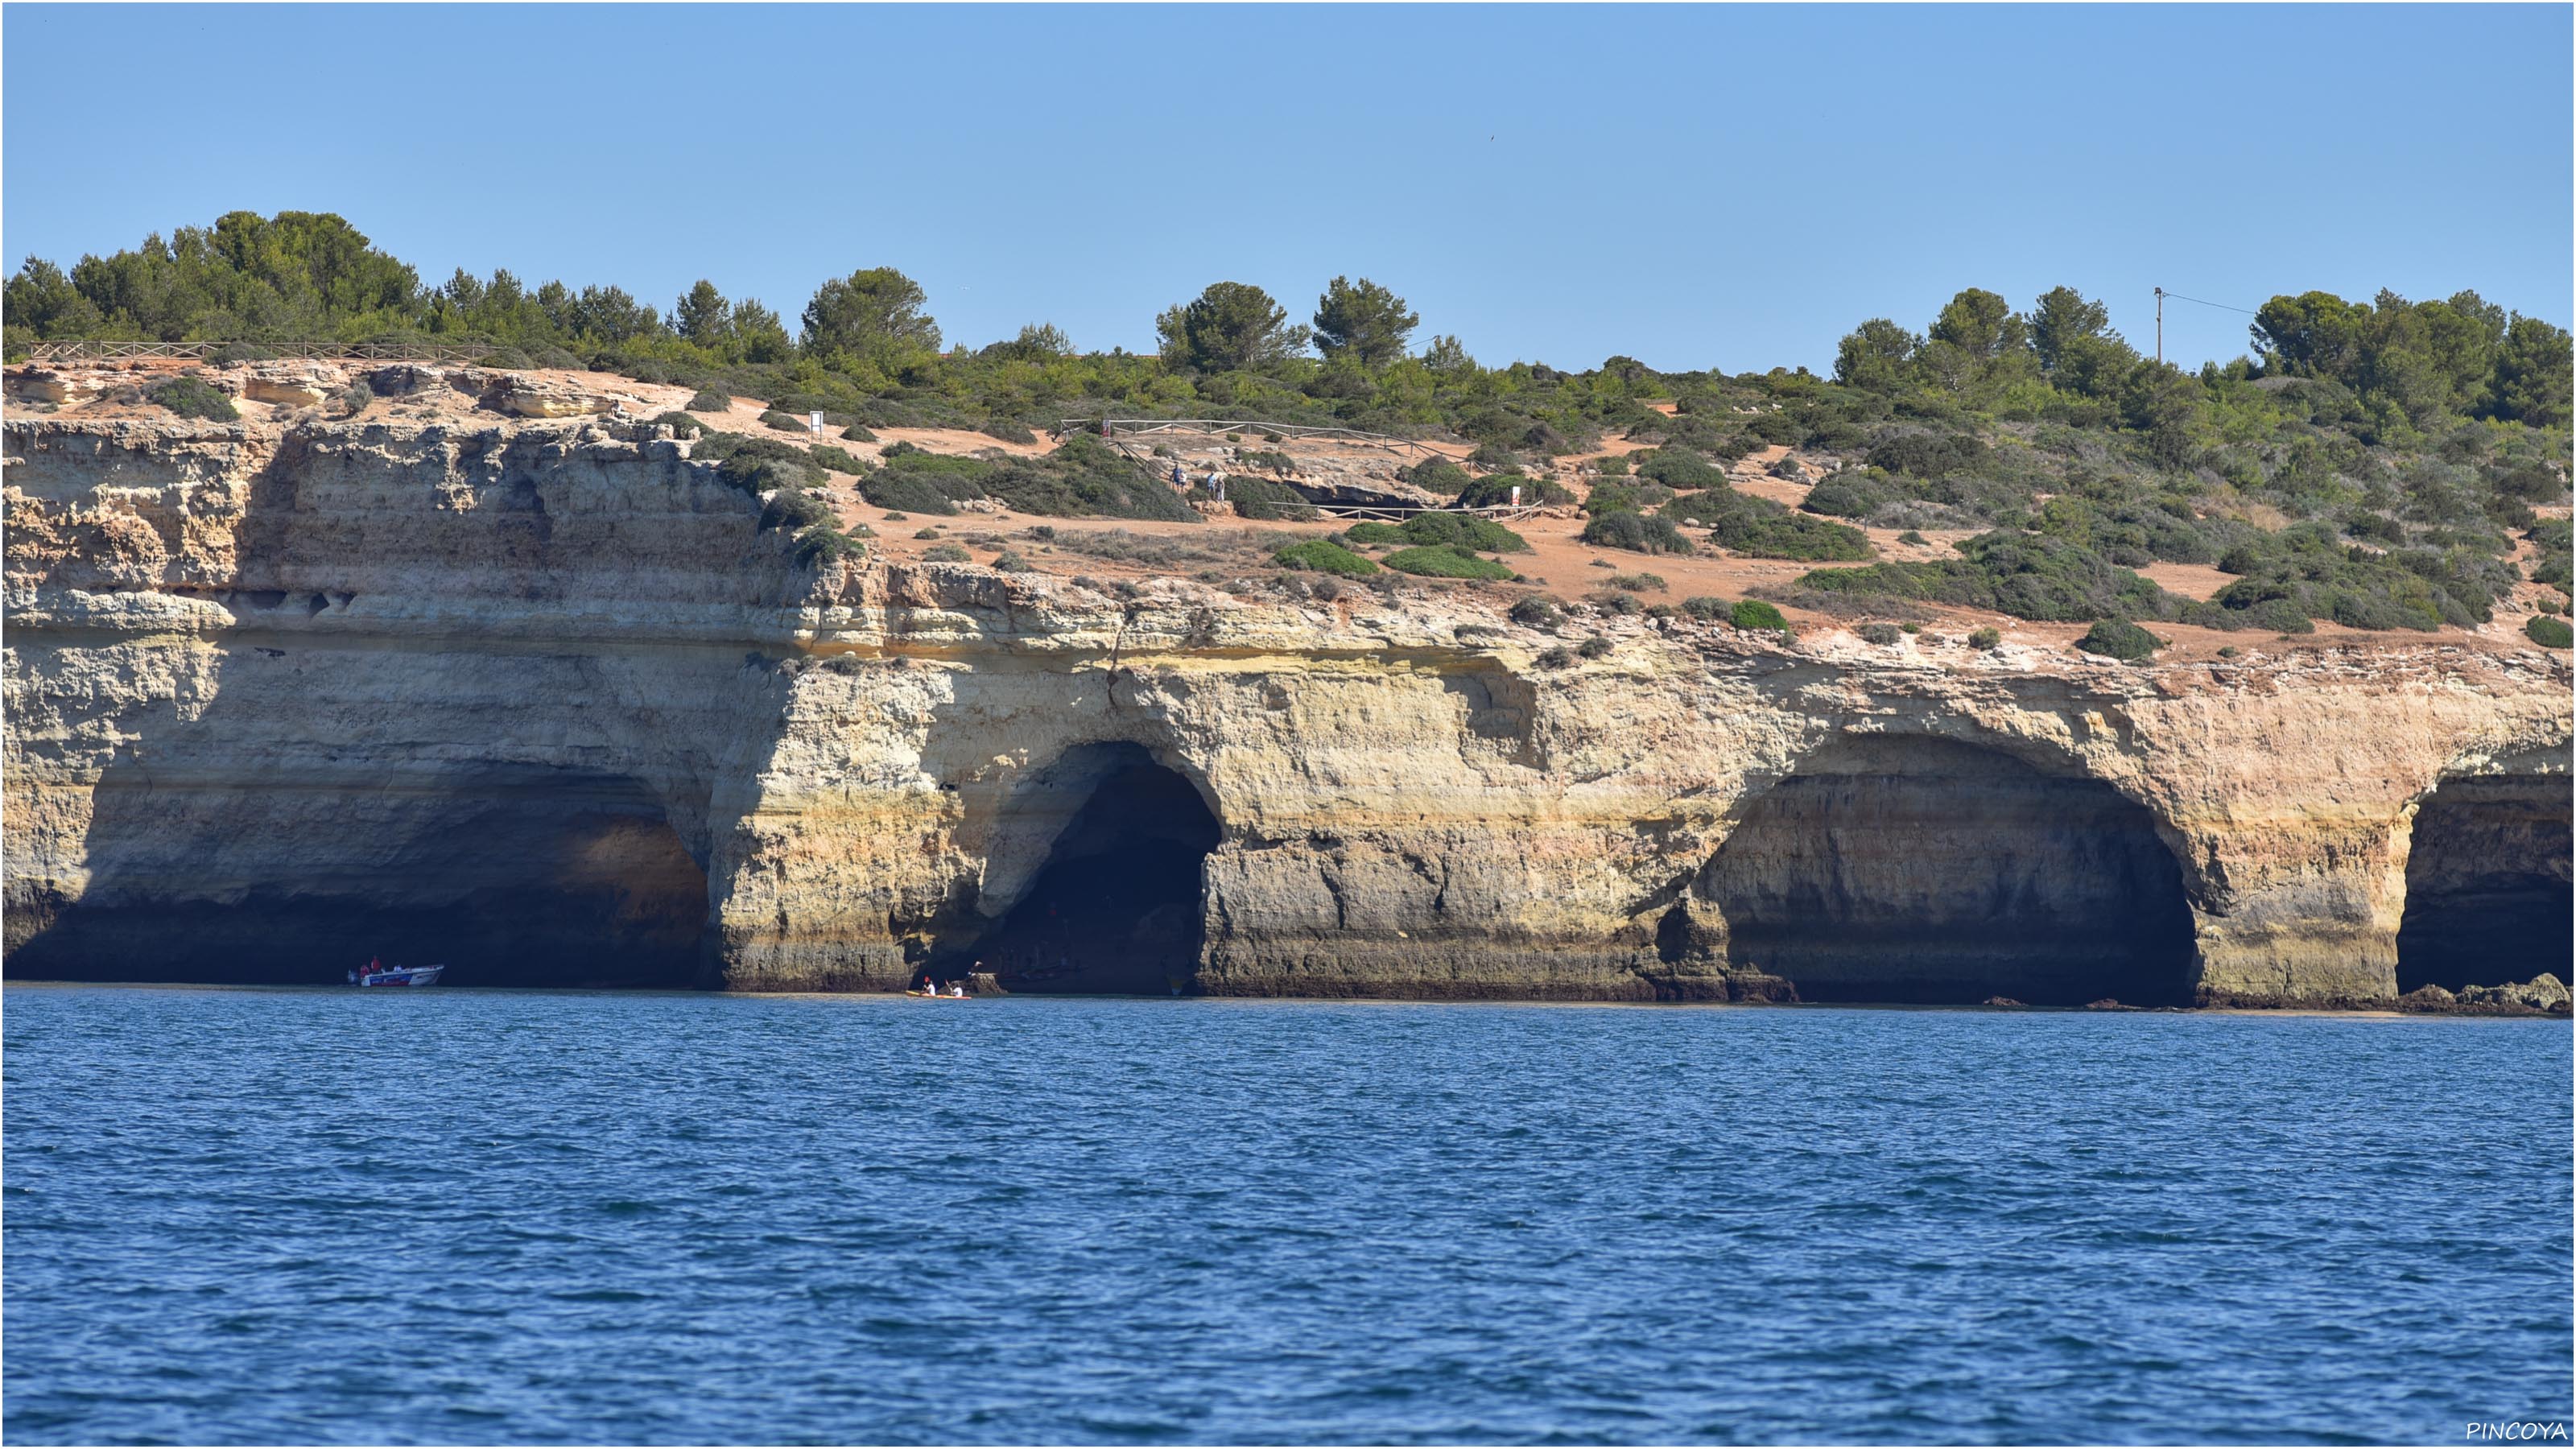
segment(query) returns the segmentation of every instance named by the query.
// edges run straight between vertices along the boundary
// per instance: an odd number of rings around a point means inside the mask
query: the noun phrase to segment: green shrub
[[[2531,640],[2547,649],[2569,649],[2576,641],[2576,632],[2568,622],[2542,615],[2534,615],[2525,622],[2524,631]]]
[[[1429,577],[1499,580],[1514,578],[1514,571],[1506,565],[1467,553],[1446,544],[1402,549],[1381,560],[1385,567],[1403,573]]]
[[[1538,628],[1552,627],[1563,619],[1563,606],[1556,600],[1547,596],[1534,594],[1522,597],[1510,607],[1509,616],[1513,622],[1527,627]]]
[[[769,409],[760,415],[760,422],[774,430],[804,433],[810,431],[808,419]]]
[[[1470,551],[1496,553],[1527,552],[1530,546],[1521,535],[1493,521],[1470,514],[1443,510],[1412,514],[1399,526],[1356,524],[1347,532],[1355,541],[1399,543],[1429,546],[1447,545]]]
[[[1595,635],[1584,640],[1577,648],[1577,652],[1582,658],[1595,659],[1605,657],[1611,653],[1613,646],[1606,637]]]
[[[1816,570],[1801,577],[1800,585],[1822,591],[1906,598],[1992,610],[2026,620],[2076,622],[2115,617],[2174,617],[2183,603],[2139,575],[2113,565],[2091,551],[2059,539],[2013,532],[1995,532],[1960,541],[1961,558],[1918,563],[1883,562],[1862,568]]]
[[[1327,539],[1309,539],[1277,549],[1272,557],[1282,567],[1310,570],[1345,577],[1361,577],[1379,572],[1377,564]]]
[[[1636,573],[1615,573],[1604,582],[1609,588],[1631,592],[1668,591],[1668,582],[1660,576],[1652,573],[1640,572]]]
[[[1255,521],[1311,521],[1321,516],[1301,494],[1286,485],[1257,477],[1234,475],[1225,480],[1226,493],[1238,516]]]
[[[1785,454],[1767,467],[1766,472],[1772,477],[1795,483],[1805,482],[1805,471],[1793,456]]]
[[[1033,431],[1025,425],[1013,419],[998,416],[986,420],[977,428],[982,434],[1013,444],[1027,445],[1037,442]]]
[[[953,501],[931,480],[916,474],[896,472],[890,469],[880,469],[861,479],[858,486],[862,498],[873,506],[908,513],[916,512],[937,515],[952,515],[958,512]]]
[[[1598,483],[1592,487],[1583,505],[1586,512],[1595,516],[1616,511],[1639,511],[1670,500],[1675,496],[1671,489],[1650,480],[1641,480],[1631,483]]]
[[[1586,543],[1654,555],[1669,554],[1687,556],[1695,551],[1670,518],[1627,512],[1612,512],[1596,516],[1584,528],[1580,538]]]
[[[922,560],[928,562],[971,562],[971,556],[964,547],[951,543],[939,543],[923,551]]]
[[[226,422],[239,421],[240,413],[226,394],[197,377],[183,375],[167,379],[151,386],[146,394],[152,402],[181,417]]]
[[[1895,646],[1903,639],[1903,631],[1895,625],[1881,622],[1872,622],[1856,625],[1854,633],[1865,642],[1881,646]]]
[[[820,567],[847,558],[864,557],[867,546],[854,535],[841,532],[827,526],[818,525],[804,530],[796,536],[795,558],[807,567]]]
[[[733,398],[723,390],[713,387],[706,387],[699,390],[686,405],[686,411],[704,413],[724,413],[730,411],[733,404]]]
[[[839,435],[841,440],[868,443],[878,442],[878,436],[864,425],[854,423],[843,429]]]
[[[1643,612],[1644,606],[1635,596],[1617,591],[1603,590],[1588,596],[1587,602],[1604,613],[1619,616],[1634,616]]]
[[[1752,557],[1802,561],[1841,561],[1867,559],[1873,555],[1865,534],[1856,529],[1798,513],[1784,511],[1776,514],[1733,513],[1719,519],[1712,528],[1711,541],[1736,553]]]
[[[800,529],[834,521],[834,514],[826,502],[798,488],[781,488],[765,503],[759,522],[761,530],[782,529]]]
[[[1574,653],[1563,645],[1555,645],[1541,652],[1534,658],[1534,662],[1538,667],[1551,670],[1566,668],[1574,662]]]
[[[2124,661],[2142,660],[2169,642],[2126,620],[2107,619],[2094,622],[2085,635],[2076,641],[2075,647],[2084,652]]]
[[[1464,469],[1444,458],[1435,457],[1423,461],[1402,473],[1403,478],[1415,486],[1437,494],[1454,497],[1466,489],[1474,480]]]
[[[1596,472],[1603,477],[1623,477],[1629,475],[1632,467],[1629,455],[1620,454],[1606,456],[1596,460],[1594,467]]]
[[[991,567],[1000,572],[1039,572],[1036,568],[1015,551],[1005,549],[993,560]]]
[[[1680,606],[1683,612],[1695,619],[1707,622],[1721,621],[1729,617],[1730,607],[1725,600],[1712,596],[1693,596],[1683,600]]]
[[[1768,630],[1785,632],[1791,626],[1776,606],[1756,599],[1737,602],[1732,608],[1729,620],[1733,627],[1742,630]]]
[[[1641,455],[1633,462],[1637,476],[1676,491],[1692,491],[1727,485],[1726,473],[1696,451],[1679,445],[1667,445]]]
[[[1989,625],[1972,631],[1967,637],[1967,643],[1977,650],[1990,652],[2000,647],[2002,636],[1999,630]]]
[[[661,414],[650,420],[650,426],[666,425],[673,428],[675,436],[681,438],[694,438],[706,431],[706,426],[697,418],[685,412],[674,411]]]
[[[864,475],[873,465],[841,448],[825,444],[815,444],[808,449],[808,454],[815,463],[828,469],[852,475]]]
[[[1916,530],[1908,529],[1898,535],[1898,542],[1913,546],[1927,546],[1929,541],[1923,534]]]

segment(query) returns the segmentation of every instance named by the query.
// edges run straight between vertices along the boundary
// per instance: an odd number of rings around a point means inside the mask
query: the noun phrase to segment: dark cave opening
[[[1002,921],[977,944],[976,955],[1004,988],[1012,992],[1169,995],[1189,990],[1198,967],[1203,939],[1203,867],[1222,835],[1218,821],[1195,787],[1182,774],[1155,762],[1141,747],[1123,743],[1080,747],[1058,762],[1034,797],[1061,808],[1084,797],[1054,837],[1042,865]],[[1030,813],[1040,822],[1050,817],[1042,805]]]
[[[2189,1005],[2197,984],[2194,929],[2180,870],[2146,810],[2099,781],[2047,775],[2001,752],[1931,738],[1849,740],[1829,748],[1751,804],[1698,886],[1726,922],[1730,964],[1787,978],[1806,1001],[1960,1004],[2000,997],[2032,1005],[2080,1005],[2108,997],[2130,1005]]]
[[[2508,776],[2446,781],[2418,807],[2406,874],[2406,902],[2397,938],[2397,988],[2402,993],[2432,984],[2449,990],[2525,980],[2542,971],[2566,973],[2575,896],[2570,894],[2571,812],[2568,781],[2541,776]]]
[[[182,846],[154,839],[151,822],[190,818],[188,804],[105,790],[91,833],[99,869],[89,890],[10,955],[10,978],[266,984],[340,984],[349,969],[376,957],[389,965],[445,965],[442,986],[687,987],[706,983],[707,878],[652,795],[632,778],[522,769],[351,798],[331,826],[307,826],[268,881],[208,882]],[[206,801],[205,814],[249,816],[249,810]]]

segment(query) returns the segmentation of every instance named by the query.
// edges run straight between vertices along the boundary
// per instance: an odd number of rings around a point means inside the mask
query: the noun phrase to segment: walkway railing
[[[1254,438],[1338,442],[1381,448],[1423,458],[1446,456],[1438,449],[1416,440],[1339,427],[1290,424],[1254,420],[1077,418],[1061,420],[1056,431],[1061,435],[1090,430],[1113,443],[1166,436],[1192,435],[1225,439],[1228,434],[1243,434],[1245,443]]]
[[[472,363],[492,354],[501,344],[489,343],[460,344],[397,342],[141,342],[70,340],[33,343],[28,355],[29,362],[50,363],[136,359],[187,361],[204,361],[229,348],[261,360],[337,360]]]

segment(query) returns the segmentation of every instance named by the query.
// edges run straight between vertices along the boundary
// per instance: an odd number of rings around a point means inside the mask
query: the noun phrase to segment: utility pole
[[[2159,286],[2155,286],[2154,291],[2156,299],[2156,360],[2160,366],[2162,362],[2162,316],[2165,291]]]

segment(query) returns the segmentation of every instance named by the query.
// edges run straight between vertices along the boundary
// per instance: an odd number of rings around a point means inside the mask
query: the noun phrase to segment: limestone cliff
[[[1114,587],[964,565],[842,561],[813,571],[681,442],[624,420],[482,418],[183,424],[15,416],[7,426],[6,899],[10,975],[328,980],[364,954],[454,962],[457,979],[877,990],[976,964],[1015,987],[1428,997],[2386,1002],[2404,986],[2518,979],[2565,963],[2571,710],[2566,660],[2421,642],[2142,668],[2029,651],[1906,653],[1774,640],[1681,619],[1602,621],[1606,655],[1545,665],[1554,636],[1510,624],[1478,595],[1230,589],[1168,577]]]

